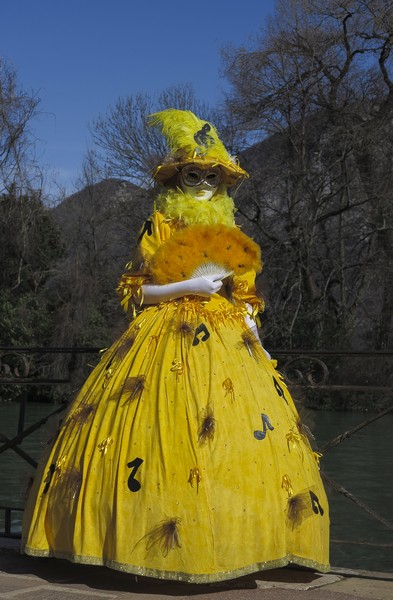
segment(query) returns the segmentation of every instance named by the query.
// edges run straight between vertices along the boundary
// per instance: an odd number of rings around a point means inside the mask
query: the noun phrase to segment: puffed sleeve
[[[141,230],[138,238],[133,260],[126,267],[126,271],[121,277],[117,289],[117,293],[124,309],[130,316],[135,317],[137,308],[143,304],[143,295],[142,286],[151,281],[151,276],[149,270],[149,262],[157,250],[171,235],[171,230],[169,225],[164,216],[159,212],[155,212],[144,224]]]
[[[152,257],[160,246],[168,240],[171,235],[171,229],[166,219],[163,214],[157,211],[146,221],[139,235],[137,245],[143,263],[148,269],[149,262]]]
[[[252,315],[254,319],[257,315],[257,314],[264,311],[265,306],[265,302],[260,296],[256,289],[255,282],[256,274],[254,270],[251,270],[241,275],[234,275],[232,282],[232,286],[231,294],[234,301],[238,304],[249,304],[252,308]]]

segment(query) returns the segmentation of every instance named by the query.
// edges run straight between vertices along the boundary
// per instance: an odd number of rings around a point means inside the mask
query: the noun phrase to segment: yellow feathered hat
[[[235,158],[230,156],[219,137],[216,129],[211,123],[201,120],[190,111],[168,109],[149,115],[148,120],[150,125],[160,127],[162,133],[166,138],[171,153],[164,160],[162,164],[157,167],[153,175],[154,179],[160,183],[164,183],[172,178],[184,166],[188,164],[195,164],[203,168],[207,168],[215,166],[220,166],[223,172],[223,180],[229,186],[234,185],[238,179],[248,177],[248,173],[239,166]]]

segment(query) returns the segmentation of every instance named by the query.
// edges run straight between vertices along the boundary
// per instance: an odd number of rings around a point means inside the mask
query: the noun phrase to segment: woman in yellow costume
[[[155,179],[166,187],[157,200],[157,208],[145,224],[138,241],[136,260],[122,277],[118,290],[123,307],[133,316],[128,330],[107,350],[70,407],[57,436],[40,463],[25,511],[22,551],[34,556],[55,556],[76,562],[101,565],[139,575],[192,582],[219,581],[292,563],[323,571],[328,569],[329,518],[327,501],[318,468],[318,456],[312,449],[286,385],[259,341],[254,317],[264,306],[255,291],[254,279],[261,266],[260,248],[234,224],[234,205],[226,189],[247,175],[228,154],[214,127],[189,112],[170,109],[150,116],[151,124],[160,127],[172,152],[156,170]]]

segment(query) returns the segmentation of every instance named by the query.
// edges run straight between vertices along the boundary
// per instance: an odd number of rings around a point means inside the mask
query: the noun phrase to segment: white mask
[[[187,186],[181,181],[181,189],[193,198],[197,200],[208,201],[212,198],[216,191],[218,187],[208,187],[203,185],[197,186]]]
[[[179,179],[181,189],[195,199],[207,201],[211,199],[217,190],[221,179],[221,171],[218,166],[206,170],[192,164],[182,168]]]

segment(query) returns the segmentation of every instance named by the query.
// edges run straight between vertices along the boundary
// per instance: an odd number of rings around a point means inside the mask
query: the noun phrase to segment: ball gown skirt
[[[293,563],[325,572],[328,568],[329,522],[327,498],[319,475],[318,456],[311,447],[284,380],[244,322],[243,314],[222,295],[216,294],[209,300],[191,297],[147,307],[138,314],[124,334],[105,353],[72,404],[37,471],[25,510],[22,551],[34,556],[53,556],[77,562],[101,565],[139,575],[193,582],[218,581]]]

